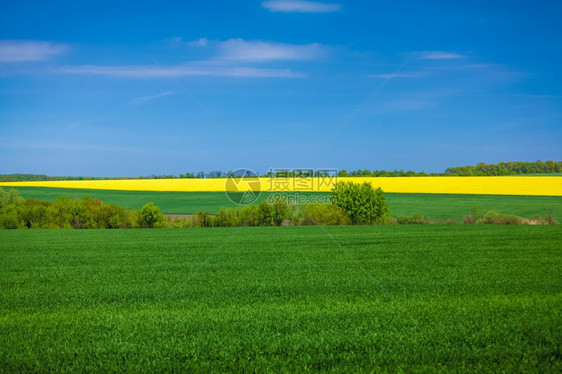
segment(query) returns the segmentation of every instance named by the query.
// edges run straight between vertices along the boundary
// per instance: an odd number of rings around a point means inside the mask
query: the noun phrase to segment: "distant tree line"
[[[79,180],[103,180],[126,179],[136,179],[132,177],[101,177],[79,176],[49,176],[42,174],[0,174],[0,182],[13,182],[36,181],[56,181]]]
[[[532,162],[522,162],[518,161],[510,162],[501,162],[497,164],[491,164],[479,163],[475,166],[468,166],[454,167],[446,169],[445,175],[467,176],[486,176],[509,175],[538,174],[562,173],[562,161],[555,162],[555,161],[550,160],[544,162],[540,161]]]
[[[519,161],[502,162],[495,164],[478,163],[474,166],[463,166],[447,168],[444,173],[432,173],[398,170],[391,171],[383,170],[370,170],[366,169],[353,171],[340,170],[336,173],[340,177],[405,177],[428,176],[486,176],[509,175],[542,174],[562,173],[562,161],[550,161],[523,162]],[[232,172],[217,171],[201,172],[188,172],[177,175],[168,174],[133,177],[120,177],[112,178],[108,177],[68,176],[48,176],[41,174],[10,174],[0,175],[0,182],[39,181],[88,180],[136,179],[155,179],[196,178],[200,179],[209,178],[224,178],[230,176]],[[265,177],[301,177],[324,176],[329,175],[329,171],[306,169],[296,169],[283,171],[268,171],[260,176]]]
[[[363,169],[365,170],[360,170],[348,172],[346,170],[342,170],[338,172],[338,176],[343,177],[404,177],[427,176],[438,176],[443,174],[441,173],[435,173],[417,172],[409,170],[408,171],[400,170],[389,171],[383,170],[373,170]]]

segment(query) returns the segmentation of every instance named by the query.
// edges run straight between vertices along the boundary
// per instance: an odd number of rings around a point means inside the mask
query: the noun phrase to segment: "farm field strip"
[[[370,183],[375,187],[381,187],[386,193],[421,193],[466,194],[516,195],[551,196],[562,196],[562,177],[538,176],[502,176],[500,177],[388,177],[370,178],[356,177],[350,178],[338,177],[337,181],[353,181],[359,183],[366,182]],[[0,187],[40,187],[113,190],[149,191],[218,192],[227,190],[226,178],[214,179],[153,179],[119,180],[69,181],[4,182],[0,183]],[[282,192],[286,191],[303,192],[314,191],[329,192],[337,179],[323,178],[306,178],[297,182],[292,178],[260,178],[261,191]],[[243,182],[237,188],[242,191],[248,189],[248,185]]]
[[[560,350],[562,296],[560,239],[562,226],[334,226],[325,228],[345,249],[345,253],[319,226],[164,230],[26,230],[0,231],[0,361],[5,372],[83,371],[132,372],[142,368],[151,371],[266,371],[339,371],[352,372],[391,371],[401,368],[406,371],[487,372],[561,372]]]

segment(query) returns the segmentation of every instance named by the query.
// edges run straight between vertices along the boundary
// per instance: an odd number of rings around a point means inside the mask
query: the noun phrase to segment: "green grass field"
[[[562,197],[522,196],[467,195],[419,194],[386,194],[393,216],[408,216],[416,213],[428,216],[435,220],[442,220],[453,219],[457,222],[461,222],[464,216],[469,214],[473,205],[477,205],[482,213],[492,210],[507,214],[513,214],[528,218],[538,214],[544,216],[552,214],[562,221]],[[235,207],[223,192],[153,192],[93,190],[25,187],[18,189],[23,197],[53,201],[61,195],[65,195],[79,198],[86,195],[95,198],[99,198],[104,202],[118,205],[123,207],[140,209],[146,202],[153,202],[161,208],[164,213],[188,214],[200,211],[206,211],[210,213],[217,213],[220,207]],[[269,194],[263,192],[260,196],[260,201],[268,198]],[[307,193],[299,193],[302,197]]]
[[[561,248],[562,226],[431,225],[427,226],[360,226],[129,230],[0,230],[0,367],[2,372],[44,372],[243,371],[247,372],[298,371],[369,372],[373,371],[534,372],[560,372],[562,368],[561,348],[562,340],[562,299]]]

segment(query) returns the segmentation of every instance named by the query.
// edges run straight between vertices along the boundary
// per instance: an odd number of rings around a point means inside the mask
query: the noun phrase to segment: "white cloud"
[[[301,45],[277,43],[273,42],[255,41],[248,41],[241,39],[231,39],[220,43],[219,48],[223,54],[223,58],[228,60],[249,61],[291,60],[304,60],[316,58],[325,54],[325,49],[320,45],[316,43]]]
[[[424,51],[418,53],[421,59],[455,59],[466,58],[467,56],[455,53],[438,51]]]
[[[174,77],[193,76],[212,76],[254,78],[296,78],[303,77],[304,73],[296,72],[288,68],[251,66],[257,63],[294,60],[308,60],[318,58],[328,53],[328,48],[317,43],[300,45],[261,41],[249,41],[242,39],[231,39],[223,41],[211,40],[204,37],[194,41],[185,41],[180,37],[165,39],[172,46],[210,47],[205,49],[208,58],[203,60],[197,60],[166,66],[169,73]],[[0,75],[27,74],[34,74],[48,72],[59,74],[90,75],[130,78],[152,78],[167,77],[167,73],[156,64],[138,65],[68,65],[48,67],[42,67],[39,71],[34,67],[0,66]],[[63,45],[55,45],[49,42],[27,42],[22,44],[4,43],[12,48],[2,57],[11,61],[34,60],[44,59],[50,54],[61,53],[67,47]],[[24,48],[20,48],[25,43],[27,55],[23,53]]]
[[[164,97],[174,94],[173,93],[172,91],[166,91],[168,92],[163,92],[155,95],[139,97],[132,99],[129,103],[133,105],[138,105]]]
[[[173,37],[171,38],[166,38],[165,40],[170,46],[175,47],[181,46],[198,47],[206,47],[209,41],[206,37],[201,38],[197,40],[188,41],[184,41],[182,37]]]
[[[427,75],[427,73],[423,72],[413,72],[411,73],[393,73],[373,74],[369,77],[386,79],[399,78],[416,78],[423,77]]]
[[[0,62],[12,62],[35,61],[41,61],[46,60],[53,56],[64,53],[70,48],[65,44],[54,43],[49,41],[14,40],[0,40]]]
[[[336,12],[342,9],[340,4],[316,2],[317,1],[291,0],[270,0],[262,3],[262,6],[272,12],[289,12],[312,13],[321,13]]]
[[[186,43],[190,46],[202,47],[206,47],[208,43],[208,39],[205,37],[192,41]]]
[[[165,68],[173,77],[194,76],[214,76],[233,77],[256,78],[294,78],[303,77],[303,74],[287,69],[268,69],[264,68],[221,66],[199,67],[184,65],[176,65]],[[127,78],[153,78],[168,77],[167,73],[160,68],[154,65],[113,66],[88,65],[72,66],[67,65],[62,67],[53,69],[54,72],[62,74],[94,75]]]

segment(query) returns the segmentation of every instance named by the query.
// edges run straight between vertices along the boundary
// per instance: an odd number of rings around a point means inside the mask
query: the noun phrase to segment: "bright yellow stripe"
[[[523,177],[519,176],[506,176],[504,177],[422,177],[338,178],[337,181],[369,182],[375,187],[381,187],[385,192],[396,193],[432,193],[455,194],[481,194],[562,196],[562,177],[534,176]],[[41,187],[87,189],[120,190],[151,191],[225,191],[226,181],[225,177],[215,179],[154,179],[120,180],[68,181],[0,182],[0,186],[25,187]],[[283,191],[287,188],[291,191],[303,192],[308,191],[330,191],[335,181],[334,179],[311,178],[301,179],[276,179],[260,178],[261,190],[268,191]],[[239,186],[242,191],[245,185]]]
[[[455,194],[481,194],[504,195],[531,195],[562,196],[562,177],[534,177],[506,176],[504,177],[407,177],[385,178],[358,178],[357,183],[359,180],[369,182],[375,187],[379,186],[386,192],[409,193],[432,193]],[[351,180],[348,177],[344,180]]]

